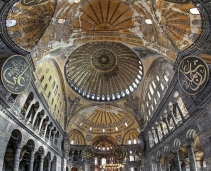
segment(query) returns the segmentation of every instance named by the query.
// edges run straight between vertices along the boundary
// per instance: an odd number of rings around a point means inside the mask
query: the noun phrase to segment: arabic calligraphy
[[[93,159],[94,155],[93,151],[89,148],[84,148],[81,153],[83,159],[89,161]]]
[[[22,56],[18,55],[13,55],[15,56],[11,56],[4,64],[2,68],[1,74],[2,81],[6,89],[10,92],[14,94],[18,94],[22,92],[28,87],[31,77],[31,71],[30,66],[27,60]]]
[[[181,62],[179,66],[178,71],[179,82],[183,90],[187,93],[193,95],[198,93],[204,88],[207,83],[209,76],[209,70],[206,63],[200,58],[196,57],[189,56],[189,57],[184,58]]]
[[[31,6],[40,4],[48,1],[49,0],[20,0],[20,3],[24,6]]]
[[[127,152],[125,148],[123,148],[117,147],[115,151],[114,152],[114,156],[116,159],[117,160],[121,160],[125,158]]]

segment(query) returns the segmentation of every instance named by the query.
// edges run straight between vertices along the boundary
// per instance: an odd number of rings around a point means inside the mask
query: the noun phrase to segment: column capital
[[[195,139],[190,139],[186,140],[186,146],[193,146],[194,140]]]
[[[174,153],[177,153],[179,150],[180,149],[175,147],[170,150]]]

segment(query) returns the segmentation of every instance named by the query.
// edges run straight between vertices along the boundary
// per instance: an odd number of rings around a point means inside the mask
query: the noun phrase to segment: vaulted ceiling
[[[128,140],[132,138],[137,139],[138,134],[145,126],[158,105],[174,74],[173,65],[179,52],[183,51],[193,46],[195,41],[200,38],[202,24],[201,15],[197,15],[190,13],[190,9],[196,6],[190,2],[185,4],[173,3],[162,0],[139,1],[135,0],[62,0],[48,0],[32,6],[21,3],[22,1],[7,5],[4,9],[6,24],[3,30],[4,40],[17,51],[30,52],[36,69],[34,74],[39,91],[43,94],[51,109],[54,114],[56,119],[75,141],[80,139],[81,144],[91,144],[91,140],[99,136],[107,134],[112,136],[119,144],[123,144]],[[47,89],[44,90],[45,84],[49,84]],[[211,54],[200,54],[206,57]],[[44,82],[39,80],[44,76]]]

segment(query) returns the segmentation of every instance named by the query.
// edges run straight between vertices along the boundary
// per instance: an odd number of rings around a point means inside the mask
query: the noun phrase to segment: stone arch
[[[51,171],[56,171],[57,170],[56,166],[57,168],[57,157],[55,155],[51,163]]]
[[[181,145],[181,141],[179,139],[175,139],[173,143],[173,148],[178,148],[179,149]]]
[[[20,154],[21,148],[22,134],[20,130],[16,129],[12,131],[10,138],[8,142],[6,150],[4,156],[3,163],[4,161],[3,166],[3,170],[11,170],[15,168],[13,167],[18,167],[19,163]]]
[[[186,140],[195,140],[196,136],[196,131],[193,129],[189,129],[186,134]]]
[[[164,154],[166,154],[170,153],[170,150],[169,146],[164,146]]]
[[[43,166],[43,170],[50,170],[51,168],[51,152],[50,154],[49,150],[44,158]]]
[[[160,151],[158,151],[156,155],[156,157],[159,161],[160,160],[162,156]]]
[[[22,107],[21,111],[22,117],[26,117],[24,116],[28,113],[27,112],[32,104],[32,102],[34,99],[34,93],[32,92],[30,92],[26,100],[25,101],[24,105]]]

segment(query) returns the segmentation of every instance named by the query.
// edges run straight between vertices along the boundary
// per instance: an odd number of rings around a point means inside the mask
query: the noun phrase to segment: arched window
[[[52,77],[50,75],[49,80],[50,82]]]
[[[98,158],[96,156],[94,159],[94,164],[97,165],[98,165]]]
[[[58,85],[56,85],[56,89],[55,89],[54,93],[56,96],[56,94],[58,90]]]
[[[43,75],[40,79],[40,83],[42,83],[44,79],[44,77]]]
[[[161,89],[163,92],[164,88],[164,87],[162,83],[160,83]]]
[[[47,84],[45,84],[44,89],[45,91],[47,88]]]
[[[167,83],[169,81],[168,77],[165,75],[164,74],[164,79]]]
[[[106,158],[102,158],[101,161],[101,165],[107,164],[106,163]]]
[[[52,85],[52,90],[55,86],[55,80]]]
[[[52,105],[54,103],[54,99],[52,99],[51,104]]]
[[[49,92],[47,97],[50,98],[51,92]]]

